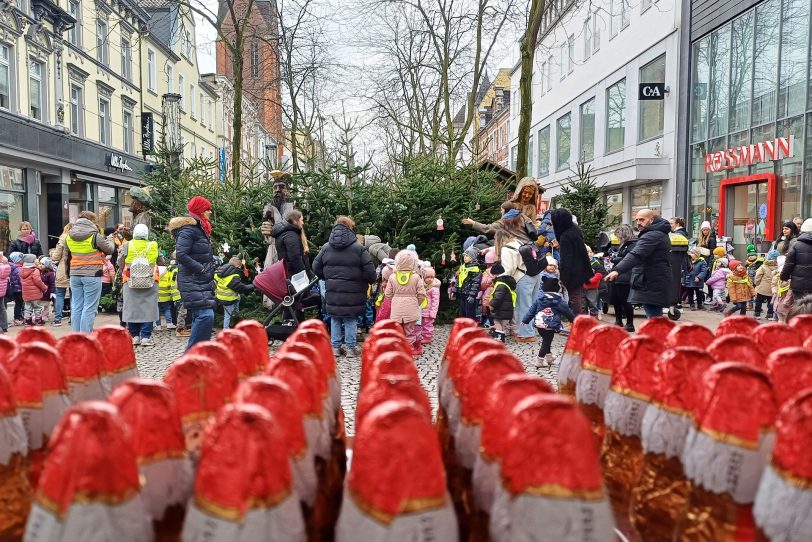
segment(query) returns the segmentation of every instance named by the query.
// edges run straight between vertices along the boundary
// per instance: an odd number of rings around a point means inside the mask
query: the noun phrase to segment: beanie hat
[[[497,260],[496,251],[492,248],[486,252],[485,257],[485,262],[487,265],[494,264]]]
[[[497,262],[491,267],[491,271],[492,275],[497,276],[505,273],[505,269],[501,263]]]
[[[542,287],[543,291],[548,292],[560,292],[560,286],[558,278],[554,277],[545,277],[542,281]]]
[[[754,250],[749,250],[748,249],[747,254],[748,257],[752,256],[756,256],[759,254]]]
[[[467,237],[463,244],[463,250],[466,250],[472,246],[476,243],[478,238],[475,236],[470,236],[468,237]],[[408,251],[408,246],[407,249]]]
[[[756,252],[755,245],[751,244],[748,244],[746,247],[746,252]]]
[[[193,196],[189,201],[187,205],[187,209],[190,213],[194,214],[199,215],[206,211],[210,210],[212,206],[210,201],[204,197],[200,196]]]
[[[520,215],[520,211],[519,211],[515,209],[512,209],[503,214],[501,218],[504,219],[508,219],[513,218]]]
[[[767,261],[772,261],[777,260],[777,259],[780,254],[777,250],[773,249],[767,253],[766,258]]]
[[[52,260],[48,257],[44,257],[40,260],[40,264],[44,267],[49,268],[51,268],[53,264]]]
[[[464,254],[470,257],[473,261],[477,261],[479,257],[479,252],[477,249],[473,247],[469,247],[469,248],[465,250]]]
[[[804,221],[800,229],[801,233],[807,233],[812,232],[812,218],[809,218]]]
[[[13,263],[18,263],[22,261],[23,254],[19,252],[13,252],[9,254],[8,259]]]
[[[32,254],[25,254],[22,258],[23,266],[29,268],[34,267],[36,260],[36,255]]]
[[[689,255],[695,255],[698,257],[702,256],[701,255],[701,251],[699,247],[692,247],[688,252]]]
[[[546,259],[546,264],[547,266],[552,265],[558,266],[558,261],[553,257],[548,255],[545,259]]]
[[[136,224],[133,230],[133,239],[139,239],[146,240],[149,232],[146,224]]]
[[[717,258],[721,258],[725,256],[726,252],[724,247],[716,247],[713,251],[713,255]]]
[[[712,229],[709,221],[703,221],[700,227],[700,231],[707,228],[708,229]]]
[[[407,244],[406,250],[417,253],[415,244],[409,244],[408,246]]]
[[[729,264],[729,262],[727,258],[720,258],[719,257],[718,262],[721,267],[723,267],[727,268]]]

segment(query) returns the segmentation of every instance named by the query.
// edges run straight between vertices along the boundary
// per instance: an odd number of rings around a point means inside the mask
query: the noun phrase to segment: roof
[[[478,104],[483,100],[489,89],[491,84],[488,74],[485,71],[482,76],[482,80],[480,82],[479,88],[475,96],[474,104],[478,107]],[[453,126],[461,126],[466,121],[466,110],[467,106],[463,105],[453,118],[452,123]]]
[[[485,158],[484,160],[477,164],[477,168],[481,171],[487,171],[494,172],[499,179],[505,183],[514,183],[516,180],[516,173],[513,171]]]

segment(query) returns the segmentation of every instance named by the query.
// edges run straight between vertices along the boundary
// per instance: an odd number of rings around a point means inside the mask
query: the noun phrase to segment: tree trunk
[[[234,98],[232,132],[232,154],[231,159],[232,177],[232,181],[236,187],[241,183],[241,158],[242,136],[242,108],[243,86],[243,44],[242,36],[238,34],[237,51],[232,56],[232,64],[234,83]]]
[[[517,180],[532,174],[527,169],[528,164],[530,129],[532,121],[532,77],[534,57],[540,25],[545,7],[545,0],[532,0],[528,21],[527,29],[520,43],[521,73],[519,84],[520,100],[517,156],[516,173]]]

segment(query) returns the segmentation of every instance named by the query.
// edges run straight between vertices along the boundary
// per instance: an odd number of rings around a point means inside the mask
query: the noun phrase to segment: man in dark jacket
[[[313,271],[321,279],[325,281],[325,293],[324,308],[331,320],[331,341],[335,353],[340,354],[343,329],[343,339],[347,356],[357,356],[356,341],[357,326],[356,317],[364,313],[369,286],[376,278],[375,266],[367,249],[357,242],[356,236],[353,231],[354,223],[349,217],[339,216],[332,230],[328,243],[323,246],[313,263]]]
[[[285,268],[289,279],[294,275],[306,269],[302,231],[304,220],[302,213],[297,210],[291,210],[285,217],[285,221],[275,224],[270,232],[275,241],[275,246],[278,259],[285,261]]]
[[[663,310],[671,296],[672,281],[671,266],[669,261],[671,224],[663,218],[655,215],[650,209],[642,209],[637,212],[636,220],[640,233],[634,246],[606,277],[606,281],[613,281],[621,274],[631,270],[629,303],[643,305],[647,318],[662,316]]]
[[[551,219],[557,241],[559,245],[560,258],[559,267],[561,276],[560,281],[566,288],[569,295],[569,303],[575,315],[582,314],[585,297],[584,285],[594,275],[581,230],[573,221],[573,217],[570,211],[566,209],[560,208],[551,212]]]
[[[178,273],[177,282],[182,301],[188,312],[192,323],[187,350],[196,343],[210,339],[214,321],[214,310],[216,306],[214,275],[215,268],[210,239],[211,227],[209,220],[211,213],[211,203],[203,197],[196,196],[187,204],[188,215],[171,219],[168,228],[176,241],[176,253],[178,265]]]
[[[812,218],[805,220],[801,227],[801,232],[796,241],[789,250],[780,277],[782,281],[791,280],[790,286],[794,299],[798,300],[805,295],[812,294]]]

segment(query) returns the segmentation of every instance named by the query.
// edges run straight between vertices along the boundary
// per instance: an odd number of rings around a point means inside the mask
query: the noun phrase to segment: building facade
[[[677,124],[679,80],[679,33],[681,14],[679,0],[642,0],[637,4],[623,0],[600,0],[588,3],[557,0],[548,4],[539,38],[533,77],[533,109],[528,170],[546,190],[545,197],[555,197],[566,182],[575,175],[576,162],[582,162],[592,168],[592,174],[602,186],[610,209],[609,226],[631,222],[638,208],[650,208],[660,215],[671,216],[674,211],[676,158],[678,151]],[[510,104],[510,168],[515,170],[520,101],[518,89],[515,84]],[[511,74],[511,81],[518,81],[521,75],[518,63]]]
[[[692,25],[684,31],[686,52],[682,78],[690,82],[690,91],[682,98],[687,121],[680,134],[684,150],[680,189],[682,206],[695,232],[703,220],[711,221],[719,234],[731,237],[738,248],[753,242],[764,250],[779,234],[782,221],[812,214],[812,102],[810,71],[810,4],[799,0],[772,0],[736,2],[727,1],[693,0],[690,5]]]
[[[486,160],[507,168],[509,153],[508,140],[510,117],[509,113],[511,90],[510,69],[500,69],[496,77],[478,106],[478,115],[472,128],[473,134],[471,141],[471,146],[475,161],[478,163]]]

